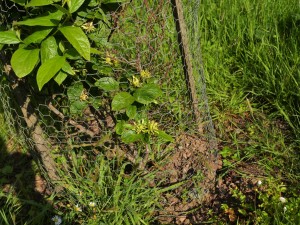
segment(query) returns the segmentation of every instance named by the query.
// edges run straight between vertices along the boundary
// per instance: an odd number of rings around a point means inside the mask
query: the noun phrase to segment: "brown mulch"
[[[162,202],[163,209],[158,213],[159,223],[164,224],[193,224],[197,223],[198,219],[194,212],[201,213],[200,208],[205,205],[209,205],[215,196],[215,187],[216,171],[221,168],[221,160],[209,150],[209,144],[206,140],[193,135],[183,134],[177,137],[176,143],[168,147],[173,148],[172,154],[164,160],[164,164],[159,169],[157,176],[158,181],[162,181],[161,186],[181,185],[177,188],[166,192],[162,195]]]

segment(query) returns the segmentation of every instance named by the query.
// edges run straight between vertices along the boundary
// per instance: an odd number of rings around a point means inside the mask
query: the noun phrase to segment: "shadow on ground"
[[[46,183],[35,171],[35,165],[33,159],[29,154],[22,151],[21,147],[14,143],[12,139],[6,141],[0,135],[0,212],[0,224],[8,225],[19,224],[51,224],[51,217],[53,214],[53,208],[50,203],[45,200]]]

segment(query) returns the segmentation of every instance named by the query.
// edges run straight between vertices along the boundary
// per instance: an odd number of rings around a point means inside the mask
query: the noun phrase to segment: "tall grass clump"
[[[300,57],[299,53],[300,47],[299,30],[300,18],[300,6],[298,1],[294,0],[289,1],[281,0],[275,2],[271,1],[263,1],[255,0],[251,1],[227,0],[216,1],[210,0],[206,0],[201,2],[201,34],[204,58],[207,72],[208,91],[215,104],[221,105],[222,109],[234,106],[238,109],[241,103],[247,98],[263,107],[271,115],[276,118],[280,117],[284,119],[294,131],[295,135],[299,137],[300,133],[298,128],[300,127],[299,113],[300,111],[300,95],[299,88],[300,76],[299,69]]]
[[[53,202],[56,207],[56,215],[60,216],[66,224],[109,224],[113,225],[126,224],[149,224],[155,220],[155,214],[159,200],[159,190],[155,187],[151,187],[150,183],[154,178],[154,174],[143,175],[132,171],[129,175],[129,164],[125,163],[118,163],[115,159],[107,160],[104,156],[100,154],[95,157],[91,158],[82,152],[70,153],[70,159],[58,155],[56,159],[62,166],[60,171],[63,178],[60,184],[65,187],[65,191],[61,196],[57,196],[55,201]]]

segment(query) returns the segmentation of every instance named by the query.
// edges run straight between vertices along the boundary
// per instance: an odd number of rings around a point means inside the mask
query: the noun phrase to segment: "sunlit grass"
[[[286,187],[286,195],[295,196],[294,187],[298,185],[300,167],[299,162],[299,128],[300,94],[299,89],[300,75],[298,71],[300,59],[299,52],[300,48],[299,35],[300,9],[299,2],[294,0],[290,1],[280,0],[275,3],[271,1],[206,0],[201,2],[199,13],[200,21],[199,27],[207,84],[207,92],[209,97],[212,114],[221,144],[224,148],[221,152],[223,156],[224,170],[238,168],[238,164],[245,163],[256,164],[263,173],[265,178],[272,180],[274,186],[284,183]],[[257,216],[256,218],[248,217],[248,222],[253,221],[258,224],[291,224],[299,219],[299,215],[283,215],[283,206],[279,207],[275,195],[282,194],[279,190],[271,192],[272,187],[268,187],[269,197],[270,204],[265,204],[254,212]],[[291,205],[299,209],[296,196]]]
[[[300,75],[298,69],[300,60],[299,51],[300,44],[298,24],[300,21],[300,7],[298,1],[289,1],[288,5],[285,0],[277,1],[276,3],[269,1],[243,1],[229,0],[215,1],[207,0],[202,2],[201,9],[201,37],[202,41],[204,58],[207,72],[208,92],[215,104],[221,105],[223,109],[230,108],[239,108],[240,102],[244,101],[246,97],[258,103],[268,109],[268,113],[274,117],[281,117],[285,119],[294,130],[295,134],[298,135],[299,119],[299,101],[300,97],[299,88]]]

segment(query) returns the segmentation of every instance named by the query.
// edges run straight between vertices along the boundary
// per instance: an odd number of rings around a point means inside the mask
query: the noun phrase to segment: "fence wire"
[[[219,163],[216,151],[216,137],[209,110],[205,84],[205,77],[201,55],[199,16],[200,1],[185,1],[145,0],[143,1],[130,1],[120,4],[117,10],[111,12],[107,17],[107,22],[99,21],[93,24],[95,32],[87,33],[102,55],[93,58],[93,68],[89,68],[90,64],[83,64],[81,73],[66,80],[62,85],[38,92],[29,85],[29,79],[24,79],[21,85],[33,109],[32,115],[36,116],[38,125],[42,130],[42,142],[38,143],[34,137],[35,128],[30,126],[29,130],[14,87],[15,80],[2,74],[2,80],[0,84],[0,101],[3,106],[7,122],[11,127],[15,127],[26,140],[30,149],[35,149],[38,144],[45,144],[50,151],[59,178],[48,180],[51,185],[65,188],[69,185],[66,176],[78,179],[78,173],[81,177],[88,176],[82,164],[91,165],[101,155],[107,160],[116,160],[115,170],[120,171],[122,162],[128,163],[125,172],[130,175],[135,168],[147,174],[156,171],[151,185],[167,187],[185,181],[185,183],[166,194],[162,194],[162,207],[157,214],[158,220],[162,223],[186,224],[197,220],[197,214],[192,217],[185,216],[186,212],[208,201],[212,192],[215,173]],[[97,82],[100,78],[128,76],[128,80],[120,80],[120,86],[133,82],[133,76],[142,82],[141,73],[147,73],[152,81],[159,85],[163,93],[156,103],[139,108],[138,115],[144,115],[151,121],[157,122],[160,129],[175,138],[175,143],[165,143],[154,137],[147,146],[142,143],[124,144],[115,133],[117,122],[121,120],[122,115],[116,114],[111,108],[111,103],[106,92],[100,91]],[[0,9],[2,25],[8,25],[15,20],[20,20],[24,11],[17,4],[2,0]],[[186,26],[184,32],[178,22],[181,18],[176,10],[180,2]],[[49,179],[49,172],[39,154],[35,152],[36,158],[40,163],[45,177]],[[191,87],[188,79],[192,79],[195,84]],[[187,195],[187,201],[183,201],[183,194]],[[189,45],[184,46],[184,37]],[[1,52],[3,58],[6,53]],[[79,182],[77,188],[81,187]]]

